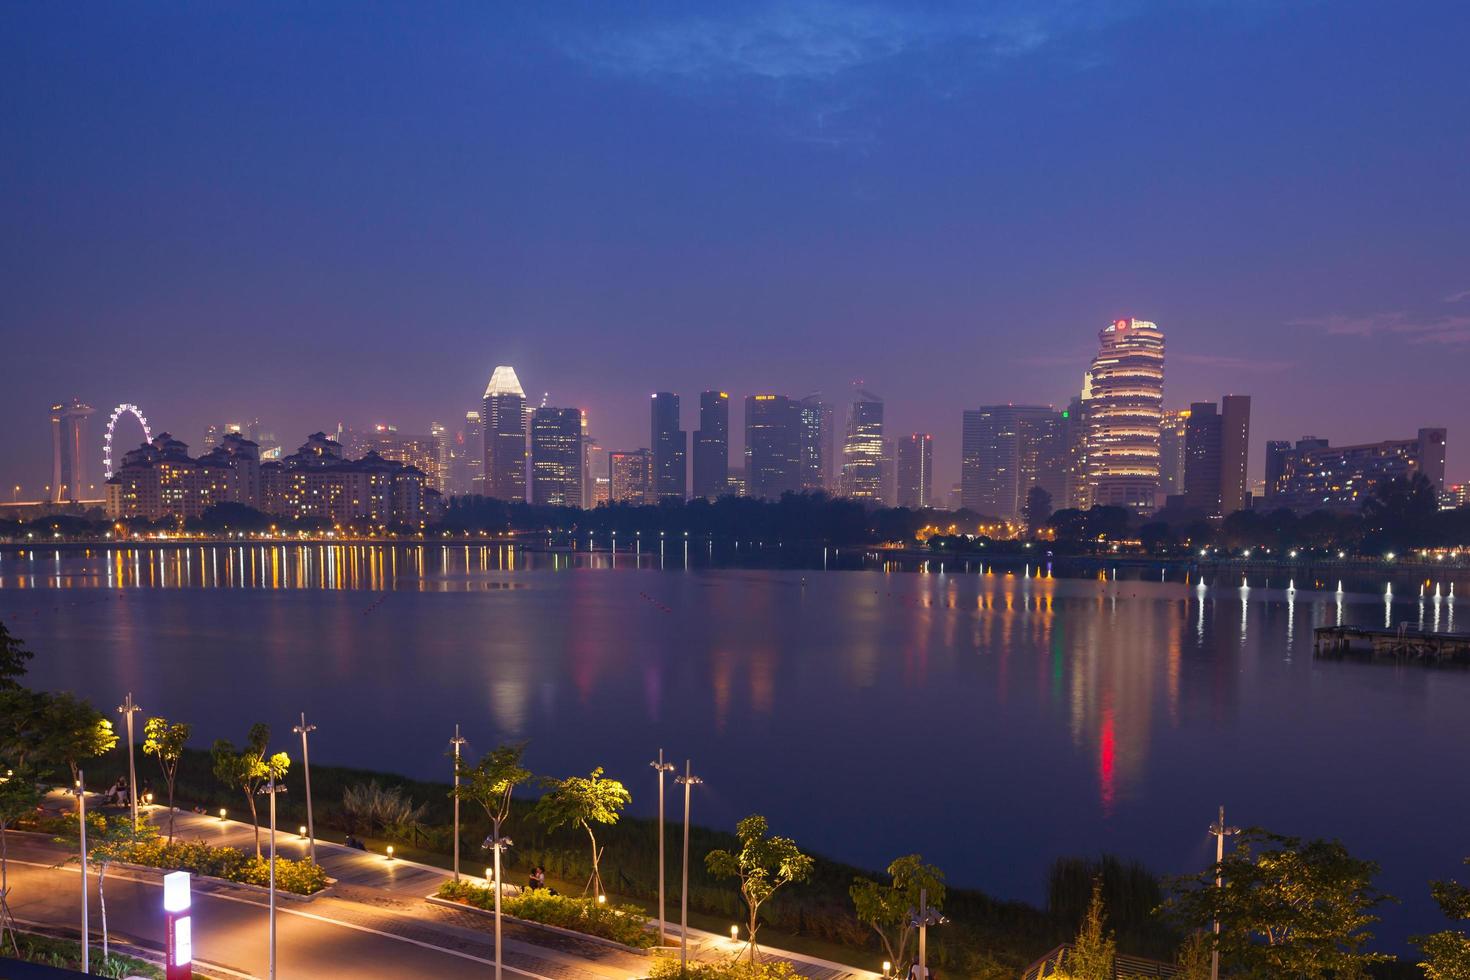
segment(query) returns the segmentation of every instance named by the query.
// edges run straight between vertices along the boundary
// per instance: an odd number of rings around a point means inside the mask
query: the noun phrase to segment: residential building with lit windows
[[[1423,474],[1441,496],[1445,487],[1445,452],[1447,431],[1443,428],[1422,428],[1414,438],[1332,448],[1320,439],[1304,439],[1279,459],[1280,471],[1274,488],[1266,487],[1271,506],[1305,512],[1320,509],[1348,512],[1359,509],[1378,483],[1385,480]]]
[[[620,503],[638,506],[656,503],[656,494],[653,488],[653,464],[651,452],[645,448],[631,451],[614,452],[608,453],[608,503]]]
[[[1160,478],[1160,425],[1163,418],[1164,333],[1152,322],[1131,318],[1115,320],[1099,332],[1099,350],[1089,370],[1087,465],[1090,505],[1122,507],[1140,514],[1151,514],[1156,507]]]

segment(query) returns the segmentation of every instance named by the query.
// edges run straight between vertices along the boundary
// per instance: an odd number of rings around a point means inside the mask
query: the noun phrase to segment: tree
[[[762,815],[750,815],[739,822],[736,831],[740,846],[738,853],[716,850],[706,854],[706,867],[710,874],[718,878],[739,878],[740,894],[748,909],[748,943],[752,965],[757,961],[756,937],[759,926],[759,908],[786,884],[809,880],[813,867],[813,859],[799,850],[792,839],[768,836],[768,822]]]
[[[26,672],[28,662],[33,658],[33,654],[25,648],[22,641],[10,633],[4,623],[0,620],[0,690],[14,690],[20,687],[19,680]]]
[[[1415,472],[1411,478],[1397,477],[1377,482],[1363,504],[1363,515],[1366,527],[1375,544],[1383,547],[1406,548],[1427,543],[1433,521],[1439,510],[1438,494],[1433,483],[1423,473]]]
[[[10,925],[8,902],[8,830],[19,820],[33,813],[40,806],[42,799],[32,771],[25,769],[7,769],[0,763],[0,810],[0,948],[3,948],[5,934]],[[12,931],[11,942],[13,951],[19,956],[18,946]]]
[[[174,834],[174,805],[176,778],[180,759],[191,732],[191,726],[186,723],[171,723],[163,717],[151,717],[145,722],[143,752],[157,757],[167,787],[168,811],[168,841],[172,843]]]
[[[1423,950],[1425,959],[1418,964],[1429,980],[1470,980],[1470,940],[1462,931],[1451,929],[1425,936],[1411,937],[1411,941]],[[1462,922],[1470,917],[1470,888],[1454,880],[1432,882],[1431,893],[1443,912],[1449,919]]]
[[[1106,915],[1103,897],[1103,884],[1100,877],[1094,880],[1089,904],[1066,964],[1065,975],[1072,980],[1114,980],[1116,964],[1116,941],[1114,935],[1106,927]]]
[[[217,740],[212,747],[213,770],[216,777],[227,786],[239,789],[245,794],[253,825],[256,857],[261,858],[260,834],[255,799],[262,786],[273,778],[277,782],[282,780],[289,768],[290,760],[286,752],[279,752],[267,758],[266,753],[270,735],[270,727],[258,722],[249,729],[247,744],[238,751],[229,740]]]
[[[1053,502],[1050,493],[1044,488],[1038,484],[1031,487],[1027,493],[1024,507],[1028,531],[1034,536],[1045,525],[1052,515]]]
[[[1175,980],[1209,980],[1211,969],[1211,955],[1210,942],[1202,931],[1194,931],[1189,934],[1181,945],[1177,958],[1178,973]]]
[[[1217,944],[1222,958],[1234,971],[1252,975],[1320,980],[1363,976],[1368,966],[1390,957],[1362,950],[1372,935],[1366,929],[1379,918],[1372,910],[1390,898],[1376,890],[1371,882],[1379,869],[1375,862],[1355,858],[1337,841],[1305,841],[1252,828],[1237,836],[1237,845],[1224,859],[1196,876],[1177,880],[1164,909],[1177,924],[1187,929],[1207,930],[1217,916],[1222,926]],[[1223,887],[1215,887],[1219,875]]]
[[[38,760],[54,765],[63,763],[69,768],[73,785],[80,779],[81,763],[111,751],[118,740],[111,723],[88,702],[66,692],[43,692],[36,696],[36,705],[32,723],[37,726],[34,753]]]
[[[460,783],[456,791],[460,799],[480,803],[491,823],[491,842],[502,840],[502,826],[509,816],[512,795],[516,786],[526,783],[532,778],[532,773],[521,764],[526,742],[500,746],[482,757],[476,765],[470,766],[461,761],[459,768]],[[497,877],[496,888],[500,890],[501,882]]]
[[[537,803],[533,814],[550,832],[565,827],[580,826],[587,832],[591,845],[592,869],[588,884],[597,896],[604,894],[599,868],[601,853],[592,824],[615,825],[621,811],[632,799],[622,782],[603,778],[603,768],[597,767],[586,777],[572,777],[548,781],[548,790]]]
[[[887,868],[891,883],[884,885],[865,878],[856,878],[849,890],[859,920],[873,928],[880,938],[889,961],[897,965],[897,973],[902,976],[907,966],[907,947],[914,933],[911,914],[919,907],[921,891],[926,892],[928,906],[937,910],[942,909],[945,893],[943,873],[936,867],[924,864],[920,855],[910,854],[896,859]]]
[[[129,817],[108,818],[100,813],[94,811],[87,814],[87,852],[90,864],[96,868],[102,932],[102,955],[105,962],[109,956],[109,935],[105,889],[105,876],[111,863],[116,860],[128,860],[135,844],[156,838],[156,831],[151,825],[143,824],[135,828]],[[80,838],[76,828],[76,814],[71,814],[70,842],[74,843]]]

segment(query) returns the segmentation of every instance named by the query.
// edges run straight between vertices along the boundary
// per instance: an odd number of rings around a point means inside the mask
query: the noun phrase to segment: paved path
[[[317,840],[316,860],[337,883],[328,894],[307,902],[278,899],[279,976],[436,977],[481,976],[494,956],[493,921],[476,911],[435,906],[423,900],[451,875],[447,870]],[[504,923],[504,963],[515,975],[550,980],[624,980],[648,975],[649,957],[529,926]],[[196,949],[202,959],[247,976],[265,975],[266,895],[246,889],[196,881]],[[21,834],[12,836],[12,907],[17,919],[76,928],[81,914],[77,866],[55,868],[65,853],[47,838]],[[161,873],[112,870],[106,878],[111,929],[145,946],[158,947],[162,936]],[[254,833],[249,823],[189,812],[175,813],[175,838],[254,851]],[[794,953],[770,950],[770,957],[790,960],[799,972],[816,980],[869,980],[877,975]],[[690,958],[706,960],[729,959],[740,948],[727,937],[690,929]],[[277,828],[277,855],[293,859],[307,856],[308,841]],[[139,811],[163,830],[168,814],[159,806]],[[101,929],[93,883],[92,930]],[[55,795],[47,802],[54,807],[67,805],[67,797]],[[268,831],[261,830],[262,848],[268,847]],[[668,929],[677,937],[677,922]]]

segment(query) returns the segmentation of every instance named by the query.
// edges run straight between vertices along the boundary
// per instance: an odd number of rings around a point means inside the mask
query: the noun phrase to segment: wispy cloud
[[[1470,299],[1470,289],[1465,289],[1449,294],[1444,298],[1444,302],[1448,304],[1455,304]]]
[[[1401,336],[1412,344],[1458,344],[1470,342],[1470,315],[1459,314],[1424,317],[1416,317],[1404,312],[1386,312],[1358,315],[1331,314],[1288,321],[1288,325],[1318,330],[1329,335],[1338,336],[1369,337],[1383,335]]]
[[[1292,362],[1284,360],[1251,358],[1230,355],[1191,353],[1176,353],[1168,356],[1174,362],[1215,368],[1244,373],[1274,373],[1286,370],[1292,367]]]

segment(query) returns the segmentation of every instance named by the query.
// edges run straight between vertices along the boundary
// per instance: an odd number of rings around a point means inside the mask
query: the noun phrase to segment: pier
[[[1400,662],[1411,661],[1432,664],[1470,664],[1470,633],[1431,632],[1410,628],[1405,624],[1396,629],[1381,629],[1353,626],[1327,626],[1314,629],[1314,655],[1318,657],[1341,657],[1353,655],[1365,655],[1375,659],[1389,659]]]

